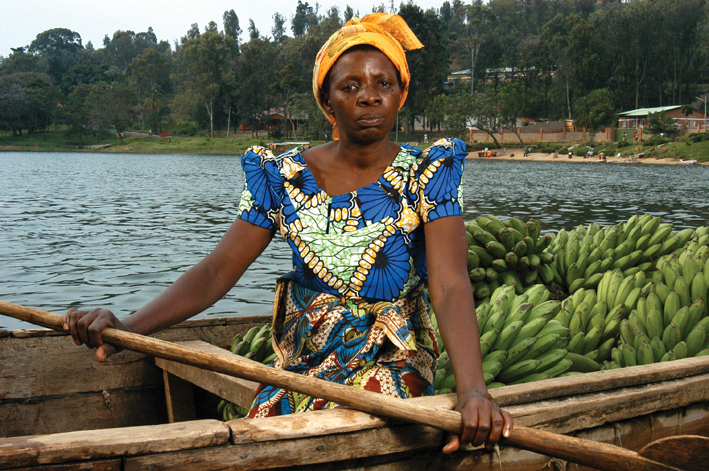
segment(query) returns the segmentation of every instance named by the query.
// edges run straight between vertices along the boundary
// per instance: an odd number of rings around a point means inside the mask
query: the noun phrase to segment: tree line
[[[515,130],[520,118],[573,119],[580,125],[594,128],[614,124],[616,112],[636,108],[687,104],[706,91],[709,74],[709,41],[706,0],[492,0],[486,2],[443,1],[440,7],[424,10],[411,1],[400,4],[398,11],[426,47],[407,53],[412,76],[407,103],[400,113],[400,129],[408,138],[416,123],[430,131],[444,129],[451,135],[463,135],[470,124],[492,134],[502,129]],[[0,130],[13,135],[38,133],[63,124],[69,141],[83,142],[90,134],[102,139],[108,132],[136,128],[153,131],[168,130],[180,134],[215,133],[242,125],[257,136],[268,119],[267,110],[278,109],[289,123],[298,120],[300,127],[292,137],[320,139],[332,130],[311,96],[312,63],[319,48],[335,30],[360,13],[348,5],[342,12],[335,6],[321,13],[318,6],[299,0],[290,18],[274,12],[272,29],[263,34],[250,19],[244,32],[235,9],[223,12],[221,25],[212,21],[202,29],[196,23],[174,44],[157,38],[151,27],[147,32],[119,31],[105,37],[101,48],[83,43],[79,33],[61,27],[39,33],[30,45],[15,48],[7,58],[0,57]],[[460,80],[447,80],[452,72],[462,71]],[[270,130],[272,137],[282,137],[284,130]],[[384,3],[372,10],[387,11]]]

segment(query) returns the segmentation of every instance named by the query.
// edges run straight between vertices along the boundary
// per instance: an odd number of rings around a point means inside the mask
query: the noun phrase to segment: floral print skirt
[[[277,356],[272,367],[392,396],[407,398],[433,394],[432,384],[438,355],[438,347],[429,315],[429,305],[421,285],[411,290],[403,297],[393,302],[368,302],[362,299],[350,299],[314,291],[299,284],[286,276],[277,281],[273,323],[273,346]],[[338,407],[337,403],[272,386],[259,385],[248,417],[255,418]]]

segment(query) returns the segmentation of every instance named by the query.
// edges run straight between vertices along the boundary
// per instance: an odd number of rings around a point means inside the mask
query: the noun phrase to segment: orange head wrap
[[[373,13],[361,19],[355,18],[348,21],[346,25],[334,33],[321,48],[316,58],[313,74],[313,92],[320,108],[328,119],[333,125],[333,139],[338,141],[339,135],[335,117],[324,110],[322,102],[322,87],[325,77],[336,61],[347,49],[357,45],[370,45],[378,49],[387,56],[398,70],[402,81],[402,90],[400,108],[406,100],[410,78],[409,70],[405,55],[405,51],[418,49],[423,47],[413,32],[399,15],[380,13]]]

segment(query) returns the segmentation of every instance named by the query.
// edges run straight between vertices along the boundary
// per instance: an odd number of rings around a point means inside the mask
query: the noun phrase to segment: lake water
[[[106,154],[74,153],[19,153],[0,153],[0,300],[62,313],[69,307],[107,307],[123,318],[146,303],[211,250],[236,216],[243,180],[238,156]],[[494,214],[504,218],[515,215],[524,219],[537,216],[546,232],[596,222],[602,225],[616,224],[637,213],[652,213],[682,228],[709,224],[709,167],[552,162],[514,162],[469,160],[463,177],[466,221],[480,214]],[[278,236],[229,294],[201,316],[270,314],[275,278],[291,268],[288,245]],[[32,328],[23,322],[0,315],[0,329]]]

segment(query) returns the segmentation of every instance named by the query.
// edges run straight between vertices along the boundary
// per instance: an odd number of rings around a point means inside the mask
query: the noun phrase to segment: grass
[[[82,146],[67,143],[62,129],[30,136],[25,135],[18,137],[0,136],[0,151],[97,152],[122,153],[149,153],[208,154],[241,155],[248,148],[255,145],[263,146],[277,139],[268,139],[265,134],[259,139],[251,138],[250,134],[234,133],[227,140],[225,133],[213,139],[208,137],[181,137],[159,138],[140,135],[124,137],[123,143],[113,134],[99,142],[96,137],[87,138]],[[586,144],[595,146],[595,153],[604,152],[608,155],[616,155],[619,151],[622,157],[643,154],[643,158],[695,159],[701,162],[709,162],[709,140],[694,142],[688,139],[683,138],[677,141],[655,146],[643,145],[642,141],[622,147],[613,142],[581,143],[526,143],[524,147],[531,147],[534,152],[556,152],[564,153],[576,147],[585,151]],[[491,145],[489,143],[468,143],[468,151],[477,150],[477,144]],[[109,147],[98,149],[85,147],[108,144]],[[510,143],[506,143],[509,148],[520,147]],[[318,145],[321,141],[311,141],[311,145]],[[425,143],[418,146],[425,147]]]
[[[257,145],[265,146],[269,142],[278,141],[274,139],[268,139],[264,133],[262,138],[255,139],[249,134],[233,133],[228,140],[225,133],[213,139],[208,137],[178,137],[160,138],[141,135],[135,136],[125,136],[122,143],[115,133],[100,141],[94,136],[84,140],[83,145],[71,144],[67,143],[62,130],[58,130],[30,136],[24,135],[19,137],[7,136],[0,137],[0,151],[37,151],[60,152],[74,151],[81,152],[136,153],[168,153],[191,154],[225,154],[241,155],[249,147]],[[90,148],[98,145],[111,145],[104,148]],[[320,143],[312,141],[313,145]]]

